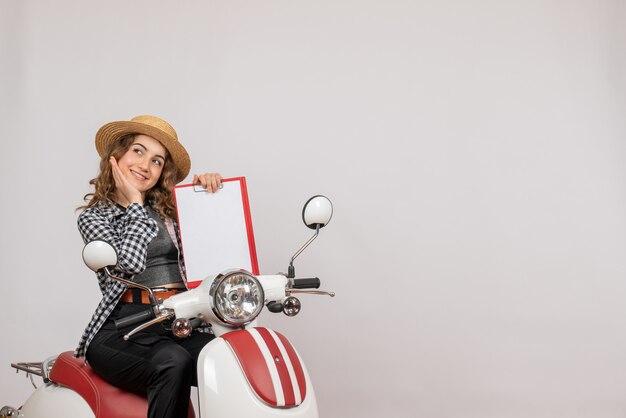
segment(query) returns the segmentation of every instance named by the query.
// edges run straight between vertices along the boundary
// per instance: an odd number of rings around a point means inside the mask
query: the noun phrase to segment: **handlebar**
[[[154,311],[151,307],[146,310],[120,319],[118,319],[113,321],[116,328],[118,330],[132,326],[149,320],[155,317]]]
[[[321,283],[319,278],[315,277],[313,278],[307,278],[293,279],[291,288],[296,289],[317,289],[319,288]]]
[[[190,320],[191,325],[194,330],[198,328],[204,324],[204,321],[198,318],[194,318]]]

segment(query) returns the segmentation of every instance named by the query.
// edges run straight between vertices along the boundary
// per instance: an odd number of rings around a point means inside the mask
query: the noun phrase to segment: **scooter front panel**
[[[222,336],[228,343],[236,356],[241,367],[249,383],[259,397],[270,406],[285,407],[293,407],[299,405],[306,396],[306,384],[300,362],[288,340],[278,333],[266,328],[259,327],[232,332]]]
[[[198,362],[199,395],[201,416],[207,416],[213,418],[251,417],[258,418],[280,417],[317,418],[318,414],[315,394],[307,371],[294,349],[291,347],[299,365],[302,375],[302,384],[298,385],[306,389],[306,394],[298,406],[283,406],[271,405],[259,396],[251,386],[235,353],[229,343],[222,337],[232,334],[239,333],[243,331],[234,331],[212,341],[201,352]],[[258,367],[268,369],[266,362],[262,360],[255,363]],[[257,344],[252,336],[248,342],[253,345]],[[275,385],[271,383],[272,390]]]

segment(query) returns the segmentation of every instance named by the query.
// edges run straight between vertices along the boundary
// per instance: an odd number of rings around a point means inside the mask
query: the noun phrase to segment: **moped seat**
[[[50,372],[50,379],[54,382],[70,388],[79,394],[88,404],[94,413],[95,418],[146,418],[148,409],[148,403],[146,398],[120,389],[111,385],[98,376],[82,359],[74,358],[72,352],[64,352],[58,356]],[[194,410],[190,401],[188,418],[195,418]]]

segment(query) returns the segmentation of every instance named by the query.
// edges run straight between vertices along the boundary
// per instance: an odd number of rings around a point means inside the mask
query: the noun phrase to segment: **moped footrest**
[[[271,406],[288,408],[300,405],[306,397],[307,389],[305,375],[301,362],[295,350],[289,341],[281,333],[262,327],[245,330],[234,331],[220,336],[227,342],[234,352],[251,388],[262,401]]]

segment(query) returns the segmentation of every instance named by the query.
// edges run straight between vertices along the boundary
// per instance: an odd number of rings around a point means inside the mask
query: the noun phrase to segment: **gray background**
[[[299,219],[301,206],[310,195],[324,193],[333,200],[336,212],[330,225],[296,264],[300,275],[318,275],[337,298],[302,297],[303,311],[297,319],[263,314],[262,321],[289,336],[311,371],[322,417],[622,417],[626,415],[626,262],[626,123],[626,4],[623,0],[447,1],[167,1],[0,0],[0,93],[2,220],[0,263],[1,290],[0,403],[20,404],[30,391],[28,381],[8,368],[11,361],[34,361],[74,347],[100,296],[94,276],[82,265],[75,211],[99,165],[92,138],[101,124],[146,113],[162,116],[174,125],[193,158],[192,172],[218,171],[227,176],[247,176],[261,271],[285,271],[289,257],[310,235]]]

